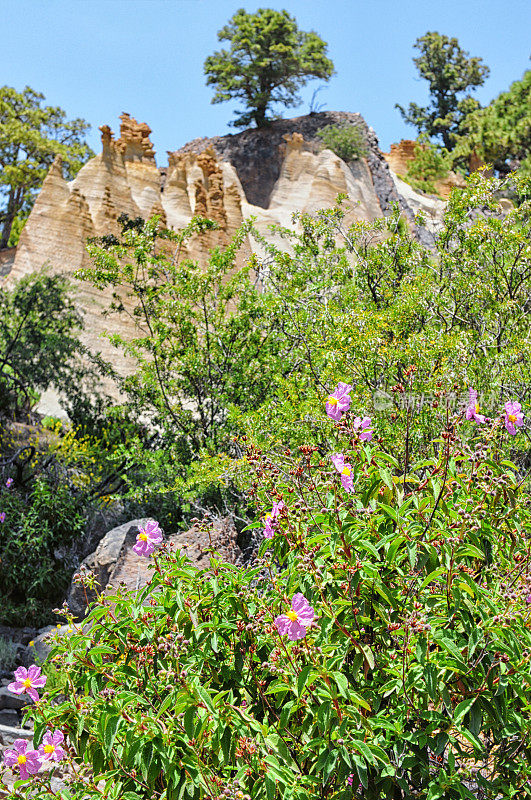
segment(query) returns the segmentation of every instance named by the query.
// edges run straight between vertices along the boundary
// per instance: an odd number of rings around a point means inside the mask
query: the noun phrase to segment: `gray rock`
[[[0,710],[12,710],[19,711],[23,709],[28,705],[31,705],[32,701],[26,694],[18,695],[11,692],[5,687],[0,687]]]
[[[55,643],[55,639],[67,636],[71,629],[69,625],[64,625],[60,626],[47,626],[41,630],[35,639],[31,647],[27,647],[28,659],[30,663],[36,663],[40,665],[46,661]]]
[[[101,540],[95,551],[84,559],[80,566],[78,572],[85,570],[93,573],[97,584],[102,591],[109,582],[124,546],[127,535],[130,534],[130,539],[136,539],[139,528],[148,522],[148,517],[131,521],[110,530]],[[83,619],[88,604],[96,598],[96,592],[81,585],[74,576],[66,598],[68,607],[76,619]]]
[[[151,567],[152,561],[136,554],[133,549],[139,527],[146,524],[147,519],[133,521],[113,529],[104,536],[95,552],[86,558],[81,566],[93,572],[101,589],[113,593],[121,586],[130,591],[134,591],[144,587],[150,580],[153,573]],[[167,541],[167,546],[182,550],[189,558],[191,562],[199,567],[208,564],[209,553],[212,549],[224,560],[231,563],[240,563],[242,554],[238,544],[238,534],[231,517],[215,520],[207,531],[195,526],[184,532],[172,535]],[[71,611],[77,619],[82,619],[86,611],[87,603],[95,598],[95,592],[85,592],[81,585],[73,580],[67,598],[67,603]]]
[[[3,744],[11,744],[18,738],[32,740],[34,732],[32,728],[23,728],[0,725],[0,734]]]
[[[393,203],[397,203],[417,236],[422,239],[425,231],[414,226],[414,213],[406,199],[397,191],[388,165],[379,147],[378,139],[373,129],[368,126],[360,114],[348,112],[322,111],[291,119],[274,120],[267,127],[260,129],[251,128],[236,134],[195,139],[183,146],[177,153],[192,152],[199,153],[211,146],[224,159],[230,162],[236,170],[249,203],[268,209],[270,196],[279,177],[283,160],[282,149],[285,134],[300,133],[316,153],[322,148],[322,142],[316,134],[327,125],[349,124],[357,127],[363,134],[367,149],[366,158],[375,192],[383,214],[387,217],[391,212]]]
[[[18,628],[2,625],[0,625],[0,637],[19,643],[26,645],[32,640],[34,639],[37,634],[37,629],[29,627]]]

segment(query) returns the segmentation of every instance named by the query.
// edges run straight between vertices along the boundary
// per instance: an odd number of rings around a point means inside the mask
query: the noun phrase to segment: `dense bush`
[[[318,131],[317,135],[322,141],[324,146],[332,151],[343,160],[347,162],[359,159],[365,156],[367,151],[364,135],[359,128],[353,125],[343,124],[337,125],[328,125]]]
[[[273,504],[272,516],[254,524],[262,544],[255,566],[241,571],[212,559],[206,569],[198,571],[181,555],[165,548],[153,555],[152,582],[135,597],[120,591],[116,597],[99,597],[85,623],[56,648],[53,667],[68,677],[69,692],[55,690],[35,707],[37,746],[46,730],[61,729],[71,740],[70,758],[92,771],[79,772],[66,797],[73,798],[175,798],[398,798],[530,797],[531,760],[528,709],[531,698],[528,665],[531,643],[528,625],[530,592],[528,540],[531,534],[531,509],[514,465],[503,459],[501,444],[511,430],[511,410],[485,425],[472,404],[465,415],[449,414],[439,439],[438,456],[411,465],[405,474],[389,455],[366,441],[379,424],[339,413],[335,424],[314,409],[322,443],[268,455],[249,444],[245,460],[255,476],[254,500],[264,513]],[[42,796],[48,778],[36,777],[22,796]],[[314,427],[304,426],[309,441]]]
[[[38,471],[27,487],[14,482],[0,488],[0,594],[2,601],[0,612],[0,624],[42,626],[54,621],[53,608],[60,604],[66,593],[75,564],[69,563],[66,554],[75,540],[83,534],[87,509],[81,497],[76,495],[73,487],[61,474],[52,470]]]
[[[117,478],[106,483],[107,494],[129,495],[137,512],[164,502],[174,521],[197,509],[235,510],[246,517],[245,480],[238,476],[239,434],[250,430],[266,449],[278,438],[290,446],[305,442],[300,420],[311,416],[319,388],[348,375],[356,398],[370,412],[379,411],[381,446],[403,465],[407,459],[436,451],[432,443],[444,419],[440,390],[452,392],[454,409],[463,403],[463,386],[475,385],[488,408],[509,391],[523,402],[530,394],[529,286],[531,263],[528,240],[531,229],[528,184],[520,180],[512,187],[519,206],[504,216],[496,199],[507,184],[475,175],[466,190],[452,194],[444,226],[431,249],[420,245],[401,222],[398,209],[390,218],[346,226],[343,206],[312,215],[296,215],[297,229],[276,229],[285,242],[282,248],[265,240],[247,223],[228,250],[215,252],[203,269],[188,259],[173,259],[173,252],[210,226],[199,219],[178,234],[164,233],[157,222],[123,221],[124,234],[90,244],[95,266],[81,274],[99,286],[125,287],[145,334],[130,342],[115,336],[112,340],[136,361],[137,369],[122,385],[126,402],[107,426],[116,433],[93,436],[90,452],[102,481],[108,473]],[[239,247],[247,235],[257,238],[264,256],[237,268],[243,260]],[[80,452],[71,442],[65,450],[73,456]],[[416,370],[405,380],[405,368],[412,363]],[[525,448],[513,456],[525,463]],[[396,430],[408,431],[407,437],[396,437]],[[124,313],[118,301],[113,313]],[[75,467],[84,470],[82,457]]]
[[[404,177],[409,184],[417,190],[433,194],[437,194],[436,182],[443,180],[447,177],[451,164],[450,154],[443,148],[438,147],[426,141],[417,141],[415,149],[415,157],[408,165],[407,173]]]
[[[92,356],[80,342],[79,335],[83,327],[83,321],[71,293],[71,285],[64,276],[48,274],[44,271],[23,277],[11,288],[0,288],[0,416],[25,417],[36,404],[41,393],[52,386],[64,396],[67,407],[74,412],[88,395],[94,395],[98,384],[98,377],[105,369],[97,356]],[[86,403],[86,413],[90,408],[90,403]]]
[[[531,270],[529,182],[515,179],[516,208],[503,215],[496,199],[503,184],[477,175],[449,200],[444,226],[430,251],[411,237],[396,211],[389,219],[346,226],[342,205],[315,215],[297,214],[298,229],[275,231],[286,241],[284,250],[264,240],[247,223],[227,252],[214,251],[204,273],[190,261],[179,262],[171,250],[210,226],[199,219],[179,235],[161,231],[157,220],[124,224],[121,238],[91,243],[95,267],[84,274],[101,286],[126,287],[145,332],[132,342],[114,338],[137,362],[137,370],[123,385],[129,397],[99,433],[66,432],[57,449],[57,459],[76,474],[79,489],[94,480],[100,494],[118,492],[155,509],[157,498],[178,497],[179,514],[192,497],[227,503],[249,521],[258,552],[246,569],[220,564],[214,556],[202,571],[165,546],[153,555],[153,581],[137,595],[100,596],[84,625],[76,625],[71,637],[59,644],[48,671],[55,688],[34,710],[37,745],[49,746],[54,729],[66,734],[73,775],[64,800],[178,798],[409,799],[530,797],[529,703],[531,503],[529,489],[529,439]],[[238,270],[235,257],[245,234],[258,238],[263,254]],[[45,797],[48,778],[42,770],[13,797]],[[34,545],[21,532],[13,567],[25,575],[21,554]],[[58,515],[47,492],[38,520]],[[329,391],[340,379],[350,382],[340,393]],[[163,529],[171,529],[169,516],[157,515]],[[145,531],[142,549],[152,549]]]

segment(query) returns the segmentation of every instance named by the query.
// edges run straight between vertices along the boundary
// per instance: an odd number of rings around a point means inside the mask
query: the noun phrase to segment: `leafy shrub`
[[[42,273],[25,276],[11,289],[0,288],[0,414],[11,417],[29,412],[38,400],[40,393],[52,386],[66,395],[74,405],[83,395],[94,391],[97,384],[98,373],[103,371],[103,366],[85,350],[78,337],[82,326],[82,318],[69,294],[70,284],[64,276]]]
[[[68,563],[65,552],[84,531],[85,517],[83,513],[83,502],[66,482],[42,472],[31,483],[30,488],[14,486],[0,490],[0,505],[3,519],[0,523],[0,595],[2,599],[0,610],[0,622],[9,625],[43,625],[54,621],[52,609],[63,601],[74,565]]]
[[[433,194],[438,194],[436,183],[447,178],[451,165],[451,157],[444,147],[439,147],[425,140],[420,140],[416,142],[414,159],[409,163],[405,179],[414,189]]]
[[[435,451],[433,444],[446,412],[439,396],[442,390],[453,395],[453,409],[462,404],[467,385],[475,385],[489,408],[508,390],[522,401],[531,396],[529,303],[531,259],[525,243],[531,231],[529,182],[514,182],[518,208],[503,216],[496,197],[507,183],[474,175],[465,190],[454,193],[448,204],[444,226],[431,248],[420,245],[400,223],[399,208],[389,218],[346,226],[343,205],[314,214],[295,214],[296,229],[275,229],[284,242],[282,248],[266,241],[247,223],[227,252],[215,251],[203,270],[189,260],[173,263],[170,249],[209,226],[202,220],[173,236],[160,231],[157,221],[125,223],[122,238],[91,243],[94,266],[83,275],[98,285],[126,286],[147,333],[133,342],[113,340],[136,360],[136,371],[123,385],[126,402],[119,412],[111,439],[99,434],[101,445],[91,445],[91,456],[102,480],[114,473],[116,481],[105,484],[107,494],[129,495],[140,517],[142,504],[152,510],[162,501],[174,520],[182,520],[189,512],[214,507],[224,514],[230,508],[245,518],[245,474],[241,476],[240,445],[233,437],[249,432],[267,449],[278,439],[293,447],[306,442],[301,420],[311,416],[318,389],[347,375],[357,401],[369,411],[379,410],[382,447],[401,463]],[[239,245],[246,234],[256,239],[264,255],[240,269],[235,266]],[[145,420],[144,432],[123,420]],[[513,457],[523,463],[527,457],[524,445]],[[409,364],[416,368],[406,380],[405,369]],[[151,353],[157,353],[157,371]]]
[[[70,789],[70,798],[124,798],[128,800],[232,797],[273,798],[417,798],[530,797],[529,706],[529,539],[531,527],[529,496],[511,463],[500,458],[501,418],[487,427],[451,414],[439,438],[437,456],[411,465],[406,475],[387,453],[364,441],[353,413],[335,423],[320,418],[321,443],[266,455],[250,443],[245,459],[255,475],[254,500],[263,511],[282,500],[286,506],[273,514],[272,539],[263,539],[256,565],[243,571],[219,563],[214,556],[204,570],[195,570],[181,554],[165,547],[153,556],[153,580],[136,596],[119,591],[115,597],[99,597],[85,624],[57,646],[52,664],[69,678],[67,698],[54,691],[34,708],[37,746],[47,728],[68,732],[74,760],[91,768]],[[297,621],[286,615],[299,592],[314,610],[290,637],[285,632]],[[37,777],[24,792],[28,797],[43,792],[48,778]],[[350,471],[333,469],[330,455],[341,451]],[[259,538],[264,521],[254,523]]]
[[[328,125],[319,130],[317,135],[321,140],[325,148],[329,149],[345,162],[353,161],[365,157],[367,150],[364,135],[358,127],[354,125],[344,124]]]

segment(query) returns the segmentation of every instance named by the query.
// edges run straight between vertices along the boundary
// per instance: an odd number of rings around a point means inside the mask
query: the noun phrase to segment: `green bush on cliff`
[[[414,159],[409,162],[405,179],[414,189],[433,194],[437,194],[436,182],[443,180],[447,177],[451,166],[451,156],[445,148],[438,147],[425,140],[420,139],[416,142]]]
[[[364,137],[360,129],[353,125],[344,124],[342,125],[328,125],[318,131],[317,135],[323,143],[324,147],[330,149],[344,161],[347,162],[359,159],[365,156],[367,151]]]

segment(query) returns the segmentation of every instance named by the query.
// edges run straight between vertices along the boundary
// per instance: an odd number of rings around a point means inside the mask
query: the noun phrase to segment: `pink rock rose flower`
[[[4,763],[13,770],[18,769],[21,779],[26,779],[31,775],[38,773],[42,763],[41,756],[37,750],[27,751],[28,743],[25,739],[16,739],[13,744],[13,749],[7,750],[4,755]]]
[[[352,476],[352,469],[351,465],[345,462],[343,454],[335,454],[331,456],[332,463],[340,475],[343,488],[348,492],[352,492],[354,488]]]
[[[477,391],[469,388],[469,404],[466,411],[466,420],[471,420],[472,419],[478,423],[485,423],[485,416],[479,413],[480,409],[477,400]]]
[[[278,616],[274,621],[278,631],[282,635],[287,635],[292,642],[303,638],[314,621],[315,613],[313,608],[303,594],[297,592],[292,599],[291,608],[286,614]]]
[[[40,746],[39,751],[43,760],[59,762],[65,758],[66,752],[62,746],[64,739],[63,733],[59,730],[55,730],[53,733],[49,731],[44,734],[43,740]]]
[[[6,488],[10,488],[14,481],[12,478],[8,478],[5,485],[6,485]]]
[[[265,524],[263,531],[263,538],[272,539],[277,525],[278,518],[280,511],[286,506],[282,500],[278,503],[274,503],[271,512],[268,512],[264,518]]]
[[[6,513],[5,512],[1,512],[0,515],[0,523],[2,523],[4,522],[6,517]]]
[[[354,427],[358,432],[359,439],[362,441],[371,441],[373,436],[372,423],[372,419],[366,416],[362,418],[357,416],[354,420]]]
[[[326,412],[329,417],[338,422],[343,414],[350,409],[351,398],[349,393],[353,387],[341,381],[336,388],[326,401]]]
[[[521,410],[521,404],[516,401],[508,401],[505,405],[505,426],[510,435],[515,435],[517,432],[516,427],[522,427],[524,419],[524,416]]]
[[[21,665],[14,673],[15,681],[8,685],[8,690],[16,694],[20,694],[27,693],[31,699],[37,702],[39,699],[39,695],[36,689],[44,687],[48,677],[41,675],[41,668],[36,665],[32,665],[27,669]]]
[[[134,552],[138,555],[148,557],[154,552],[156,544],[160,544],[163,540],[162,532],[158,523],[153,520],[149,520],[144,527],[140,527],[136,542],[133,548]]]

